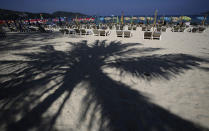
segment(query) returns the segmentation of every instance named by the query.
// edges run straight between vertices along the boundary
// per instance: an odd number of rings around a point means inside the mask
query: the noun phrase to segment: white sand
[[[3,83],[10,80],[10,85],[8,85],[9,93],[14,95],[5,95],[0,98],[0,130],[5,130],[8,125],[12,126],[16,125],[25,130],[53,130],[74,131],[99,130],[101,122],[104,130],[110,129],[110,125],[114,126],[116,125],[107,123],[112,121],[113,117],[109,114],[101,115],[102,111],[108,112],[115,109],[108,108],[114,100],[118,96],[120,96],[120,87],[117,92],[109,92],[109,96],[115,98],[106,98],[112,101],[105,105],[106,101],[101,98],[108,97],[108,93],[104,91],[105,94],[92,94],[92,92],[99,90],[100,86],[91,88],[93,82],[88,80],[93,77],[97,80],[97,76],[91,76],[97,68],[95,63],[88,63],[89,56],[86,60],[86,65],[77,65],[81,69],[71,71],[70,65],[71,61],[67,59],[69,53],[75,47],[68,42],[77,44],[84,40],[91,46],[97,40],[106,40],[106,44],[114,41],[123,43],[139,43],[131,47],[127,47],[130,49],[138,49],[138,52],[132,52],[123,56],[109,56],[105,62],[117,60],[121,58],[131,58],[135,57],[142,58],[148,61],[147,66],[142,64],[144,61],[139,62],[135,65],[131,65],[129,70],[135,70],[135,73],[127,71],[121,72],[120,68],[101,65],[102,72],[107,74],[105,78],[98,76],[98,79],[103,78],[96,83],[102,87],[107,86],[112,83],[105,83],[107,80],[102,81],[107,77],[113,81],[125,84],[129,88],[139,92],[143,96],[149,99],[143,101],[155,104],[159,110],[164,110],[173,114],[184,121],[197,124],[203,127],[209,128],[209,63],[206,61],[196,60],[196,58],[202,58],[209,61],[209,28],[203,33],[179,33],[168,31],[162,34],[162,40],[143,40],[143,32],[139,31],[132,31],[134,37],[130,38],[117,38],[115,31],[112,31],[110,36],[105,37],[99,36],[63,36],[57,33],[51,34],[24,34],[9,33],[7,40],[0,40],[0,82]],[[46,54],[35,58],[50,65],[42,65],[48,68],[39,70],[38,64],[32,65],[26,61],[30,61],[33,59],[19,54],[26,53],[37,53],[46,52],[42,47],[47,45],[52,45],[56,51],[60,51],[60,57],[50,56]],[[24,74],[17,74],[20,68],[29,69],[27,73],[34,73],[32,79]],[[133,75],[143,69],[147,70],[151,76],[144,76],[143,74]],[[129,118],[124,116],[122,109],[118,109],[119,113],[116,119],[121,118]],[[66,78],[62,73],[69,72],[79,72],[82,74],[66,74],[71,78]],[[92,69],[88,76],[83,77],[82,73],[86,74],[88,69]],[[148,48],[159,49],[155,51],[142,51]],[[163,127],[172,128],[169,123],[164,123]],[[51,122],[57,112],[59,112],[55,122]],[[124,95],[124,100],[131,100],[128,95]],[[65,86],[62,91],[63,81],[67,81]],[[1,84],[0,88],[5,89],[5,84]],[[134,123],[134,121],[127,119],[126,122]],[[185,57],[178,54],[184,54],[191,57]],[[171,63],[164,61],[168,57]],[[55,65],[62,60],[58,68]],[[159,128],[153,126],[153,130],[159,130]],[[161,67],[165,74],[160,74]],[[57,72],[60,75],[50,76]],[[20,88],[20,92],[17,91],[13,88]],[[131,111],[126,114],[135,115]],[[4,61],[18,61],[8,63]],[[23,78],[15,81],[13,81],[19,77]],[[105,122],[100,120],[105,117]],[[148,124],[151,129],[153,124]],[[50,54],[50,48],[46,51]],[[159,57],[162,61],[156,61]],[[50,75],[46,79],[40,79]],[[118,108],[124,108],[120,104]],[[82,78],[77,82],[77,78]],[[57,89],[62,89],[56,93]],[[50,88],[53,90],[45,91]],[[66,102],[62,105],[65,98]],[[134,106],[130,104],[123,104],[126,105]],[[168,55],[162,57],[159,55]],[[74,87],[71,93],[71,87]],[[156,62],[161,63],[159,66]],[[149,56],[153,56],[151,60]],[[77,58],[79,64],[80,59]],[[137,112],[141,112],[136,108]],[[53,123],[53,127],[49,126]],[[133,69],[138,67],[140,69]],[[26,123],[31,120],[32,122]]]

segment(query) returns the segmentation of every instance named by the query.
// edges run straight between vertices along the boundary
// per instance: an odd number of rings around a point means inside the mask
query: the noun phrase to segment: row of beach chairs
[[[161,40],[161,32],[155,32],[157,31],[152,32],[148,31],[150,32],[144,32],[144,39],[148,39],[153,40],[154,39]]]
[[[117,37],[130,38],[132,35],[133,34],[129,31],[123,31],[117,30],[116,33]]]

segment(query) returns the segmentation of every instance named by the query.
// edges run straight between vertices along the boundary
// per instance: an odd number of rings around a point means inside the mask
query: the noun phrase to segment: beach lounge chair
[[[80,32],[81,35],[87,35],[87,33],[85,29],[81,29]]]
[[[123,37],[123,31],[116,31],[117,37]]]
[[[148,31],[144,32],[144,39],[152,39],[152,32],[146,32]]]
[[[181,27],[179,30],[179,32],[184,32],[185,31],[185,27]]]
[[[161,32],[153,32],[152,37],[152,39],[156,39],[161,40]]]
[[[147,31],[151,31],[152,26],[151,28],[151,26],[147,26]]]
[[[123,30],[123,26],[122,25],[118,28],[121,30]]]
[[[199,33],[200,33],[204,32],[206,28],[202,27],[199,27]]]
[[[161,32],[162,30],[161,26],[160,28],[159,26],[157,29],[157,32]]]
[[[100,30],[102,31],[99,31],[100,36],[106,36],[105,30]]]
[[[199,29],[197,27],[193,27],[195,28],[192,28],[191,32],[193,33],[197,33]]]
[[[146,27],[144,25],[142,28],[142,31],[146,31]]]
[[[95,36],[99,36],[99,31],[95,29],[91,30],[93,31],[93,35]]]
[[[179,32],[180,28],[176,26],[177,27],[174,27],[172,31],[175,32]]]
[[[81,33],[79,29],[74,29],[75,31],[76,36],[77,35],[81,35]]]
[[[166,32],[167,27],[166,29],[166,27],[162,27],[162,32]]]
[[[130,38],[131,36],[131,32],[129,31],[124,31],[124,38]]]

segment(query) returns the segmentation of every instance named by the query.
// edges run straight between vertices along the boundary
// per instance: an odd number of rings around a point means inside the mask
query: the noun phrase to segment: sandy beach
[[[169,28],[166,32],[162,32],[162,40],[144,40],[142,29],[138,27],[136,31],[131,30],[132,38],[118,38],[114,29],[109,36],[97,36],[89,35],[85,36],[75,35],[64,35],[59,32],[47,33],[7,33],[7,38],[0,41],[0,130],[3,131],[76,131],[133,131],[137,130],[150,131],[190,131],[209,130],[209,29],[202,33],[178,32],[171,32]]]

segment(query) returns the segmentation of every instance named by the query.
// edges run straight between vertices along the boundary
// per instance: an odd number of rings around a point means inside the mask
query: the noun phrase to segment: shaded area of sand
[[[10,34],[11,39],[7,40],[1,41],[0,79],[1,83],[0,92],[0,129],[8,131],[19,130],[23,131],[30,130],[64,130],[68,131],[87,130],[91,131],[104,130],[117,130],[124,131],[129,130],[158,131],[187,131],[208,130],[209,114],[209,89],[208,84],[209,68],[207,51],[208,43],[202,43],[202,41],[208,41],[207,34],[202,34],[199,47],[191,49],[187,48],[199,41],[196,39],[180,41],[175,45],[174,37],[179,38],[177,33],[171,37],[168,31],[163,41],[149,41],[141,40],[139,36],[141,32],[135,32],[133,39],[125,39],[115,38],[114,35],[108,38],[102,37],[87,36],[81,37],[64,37],[59,34]],[[180,43],[183,48],[176,48]],[[186,35],[195,35],[193,34],[183,34]]]

